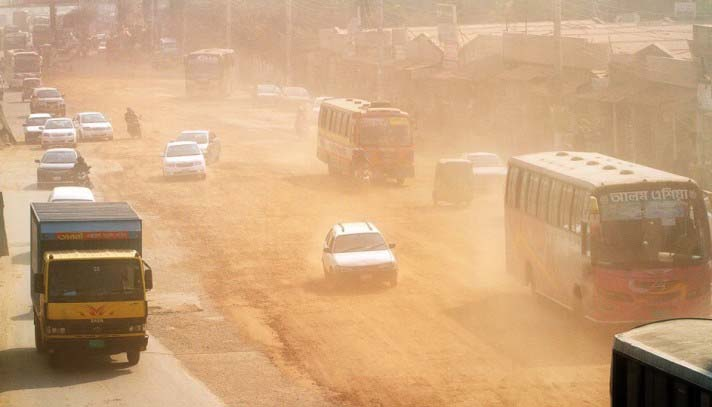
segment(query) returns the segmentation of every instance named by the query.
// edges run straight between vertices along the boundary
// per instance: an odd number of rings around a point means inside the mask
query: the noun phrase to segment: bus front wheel
[[[42,336],[41,328],[36,316],[34,318],[34,337],[36,350],[41,353],[44,353],[46,349],[45,343]]]
[[[127,351],[127,358],[129,366],[133,366],[139,363],[140,359],[140,351],[138,350]]]

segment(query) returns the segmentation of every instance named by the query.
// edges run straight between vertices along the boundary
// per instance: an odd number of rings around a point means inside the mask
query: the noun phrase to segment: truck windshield
[[[15,71],[20,73],[27,72],[32,72],[32,73],[40,71],[40,56],[24,56],[22,57],[16,57],[15,62]]]
[[[706,244],[704,237],[705,226],[707,215],[699,193],[695,190],[663,188],[656,189],[616,192],[601,195],[599,199],[601,216],[601,232],[594,241],[595,256],[598,262],[622,265],[654,265],[673,261],[678,264],[691,264],[700,262],[707,258]]]
[[[359,120],[359,136],[360,144],[366,146],[411,146],[411,139],[408,119],[403,117],[372,117]]]
[[[195,55],[188,60],[187,69],[189,77],[194,77],[219,78],[221,75],[221,68],[219,56],[209,55]]]
[[[135,259],[94,259],[92,260],[79,260],[57,261],[49,263],[48,286],[49,302],[89,302],[142,300],[143,296],[143,287],[139,261]]]

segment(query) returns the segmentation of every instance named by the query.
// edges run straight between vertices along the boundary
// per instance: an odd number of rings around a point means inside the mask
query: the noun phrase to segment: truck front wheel
[[[138,350],[134,350],[132,351],[128,351],[127,354],[127,358],[129,366],[133,366],[139,363],[140,357],[140,351]]]

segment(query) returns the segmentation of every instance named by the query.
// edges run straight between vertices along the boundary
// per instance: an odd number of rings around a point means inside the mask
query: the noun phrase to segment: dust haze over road
[[[302,139],[292,133],[293,111],[254,107],[246,91],[239,91],[227,100],[187,100],[180,72],[158,73],[140,65],[125,70],[96,61],[76,70],[46,79],[65,93],[69,115],[82,111],[102,111],[113,119],[118,138],[112,143],[81,143],[79,149],[92,167],[96,186],[106,200],[126,200],[144,217],[145,254],[156,273],[156,287],[149,300],[149,330],[200,380],[228,405],[554,405],[607,405],[610,333],[584,326],[558,308],[539,301],[505,274],[501,190],[479,191],[471,207],[433,207],[430,198],[435,160],[461,153],[417,139],[416,176],[401,187],[388,184],[359,188],[346,179],[328,176],[324,165],[316,159],[314,134]],[[378,225],[388,241],[396,242],[401,280],[396,288],[365,287],[330,289],[324,284],[320,260],[322,242],[331,224],[355,220],[369,220]],[[222,160],[209,168],[208,181],[165,182],[161,176],[160,152],[182,129],[210,128],[222,139]],[[20,145],[0,151],[4,189],[34,190],[34,160],[42,153],[34,146]],[[127,105],[143,115],[144,139],[128,140],[121,119]]]

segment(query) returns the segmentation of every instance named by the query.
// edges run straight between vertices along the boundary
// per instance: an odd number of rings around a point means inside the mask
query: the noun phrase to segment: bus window
[[[320,109],[319,120],[318,124],[320,128],[323,128],[325,124],[326,119],[325,119],[328,112],[328,110],[324,107],[323,107]]]
[[[572,213],[572,224],[573,230],[577,233],[581,233],[581,222],[583,217],[584,205],[587,199],[587,195],[585,191],[578,189],[576,189],[574,193],[574,197]]]
[[[549,177],[542,175],[539,190],[537,212],[537,216],[542,220],[546,221],[548,209],[548,203],[550,188],[551,183]]]
[[[526,204],[528,188],[528,184],[530,173],[523,170],[521,177],[522,179],[519,184],[518,195],[518,203],[517,207],[524,211],[526,210]]]
[[[343,134],[344,137],[349,138],[350,138],[351,132],[351,117],[348,113],[345,118],[345,123],[344,127],[345,127]]]
[[[338,124],[340,117],[340,112],[336,111],[334,111],[331,118],[330,123],[329,129],[332,133],[336,133],[337,132]]]
[[[508,182],[506,194],[507,205],[510,207],[516,207],[517,203],[517,191],[519,170],[517,167],[511,166],[508,172]]]
[[[562,190],[562,197],[560,209],[560,224],[563,228],[567,230],[571,230],[570,224],[571,212],[571,208],[573,197],[573,187],[569,185],[565,184]]]
[[[536,216],[536,207],[537,201],[540,175],[535,173],[530,174],[529,190],[528,195],[526,212],[531,215]]]
[[[555,226],[561,226],[559,219],[559,209],[561,198],[562,186],[561,181],[553,180],[549,200],[549,205],[548,222]]]
[[[348,117],[347,115],[342,113],[340,119],[338,133],[341,137],[345,137],[346,133],[346,126]]]

